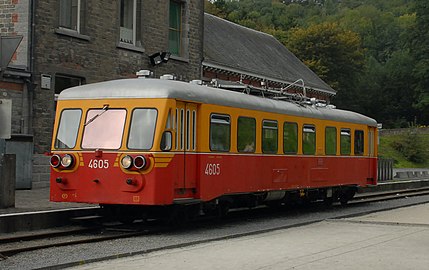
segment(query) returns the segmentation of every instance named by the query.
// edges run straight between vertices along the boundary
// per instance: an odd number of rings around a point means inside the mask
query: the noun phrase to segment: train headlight
[[[61,161],[61,165],[65,168],[68,168],[72,166],[73,162],[73,157],[71,155],[67,154],[66,155],[62,157]]]
[[[59,155],[53,155],[50,160],[50,165],[54,168],[60,167],[59,166],[61,163],[61,159]]]
[[[126,169],[130,169],[131,168],[133,164],[133,160],[131,156],[127,155],[125,156],[121,159],[121,166]]]
[[[146,160],[147,159],[143,156],[138,156],[134,158],[134,166],[135,168],[140,170],[141,169],[145,167],[147,163]]]

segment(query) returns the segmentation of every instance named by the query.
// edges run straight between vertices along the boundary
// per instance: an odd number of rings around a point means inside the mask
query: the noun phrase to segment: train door
[[[374,152],[375,144],[374,131],[371,127],[369,130],[368,137],[368,144],[369,150],[368,148],[369,152],[368,153],[370,157],[374,157],[374,154],[375,150]]]
[[[176,109],[176,133],[175,144],[176,150],[182,154],[181,159],[176,186],[176,188],[187,190],[193,189],[196,187],[197,169],[197,157],[196,152],[197,140],[197,104],[178,101]]]
[[[369,179],[372,179],[372,182],[367,182],[367,184],[376,184],[377,178],[377,160],[372,158],[376,155],[375,147],[376,147],[375,131],[377,131],[373,128],[369,128],[368,135],[368,156],[370,157],[369,162]]]

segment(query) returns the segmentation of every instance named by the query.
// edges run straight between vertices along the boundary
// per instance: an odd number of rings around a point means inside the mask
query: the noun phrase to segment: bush
[[[418,136],[414,130],[410,129],[410,131],[405,134],[400,136],[398,140],[390,143],[391,147],[401,153],[408,161],[416,163],[424,163],[428,157],[426,150],[425,145],[422,139]]]

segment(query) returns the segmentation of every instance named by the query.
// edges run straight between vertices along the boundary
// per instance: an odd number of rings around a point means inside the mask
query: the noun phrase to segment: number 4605
[[[105,169],[109,168],[109,164],[108,160],[105,160],[91,159],[88,165],[89,168],[96,169]]]
[[[220,175],[221,171],[221,169],[220,164],[214,164],[208,163],[207,165],[206,163],[205,174],[206,175],[210,175],[208,176],[215,175]]]

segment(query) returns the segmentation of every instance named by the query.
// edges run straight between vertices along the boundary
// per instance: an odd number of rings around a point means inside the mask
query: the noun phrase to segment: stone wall
[[[28,70],[29,28],[30,5],[28,0],[0,0],[0,35],[5,36],[13,36],[17,35],[24,36],[9,64],[9,67],[13,67],[25,72]],[[12,133],[17,134],[29,132],[24,129],[23,104],[29,101],[23,98],[23,91],[27,89],[24,81],[16,77],[0,77],[0,98],[8,99],[12,99]]]
[[[82,34],[71,34],[61,30],[59,26],[59,1],[51,0],[40,0],[36,1],[35,55],[33,80],[37,85],[34,95],[34,119],[33,123],[34,131],[35,153],[43,153],[49,151],[55,110],[54,105],[55,74],[64,74],[81,78],[86,83],[90,83],[127,77],[134,77],[137,71],[143,69],[149,69],[158,77],[163,74],[174,74],[179,79],[185,80],[200,79],[201,73],[203,30],[203,12],[204,4],[203,0],[189,0],[183,1],[185,7],[189,8],[187,22],[185,26],[187,50],[187,54],[183,57],[173,57],[167,62],[154,67],[150,65],[149,56],[157,52],[168,50],[168,23],[169,1],[163,0],[148,0],[142,1],[142,19],[141,34],[143,42],[142,47],[122,46],[119,42],[119,1],[87,1],[87,6],[85,18],[86,27]],[[44,89],[40,87],[42,74],[50,75],[52,79],[50,89]]]
[[[41,154],[34,154],[33,157],[33,165],[32,169],[33,171],[32,184],[32,188],[40,188],[49,187],[50,172],[50,168],[49,164],[50,156],[48,156]]]
[[[11,132],[15,134],[20,133],[22,128],[21,123],[23,109],[22,111],[22,99],[23,89],[24,85],[19,83],[4,82],[0,81],[0,99],[12,99],[12,119]]]
[[[410,128],[392,129],[382,129],[379,131],[380,135],[380,136],[387,135],[396,135],[405,134],[411,131],[416,133],[419,134],[429,134],[429,127],[419,127],[417,128]]]
[[[9,36],[20,35],[24,37],[20,44],[17,50],[10,63],[10,66],[18,66],[24,68],[28,66],[29,31],[30,5],[28,0],[0,0],[0,34],[3,36]]]
[[[125,46],[119,42],[119,1],[86,1],[86,12],[84,16],[86,27],[79,33],[72,33],[59,28],[59,1],[53,0],[37,0],[35,4],[34,62],[33,81],[36,86],[33,95],[33,121],[34,145],[33,188],[49,186],[49,158],[43,154],[49,152],[52,138],[52,128],[54,123],[55,107],[55,75],[65,75],[81,78],[84,83],[90,83],[121,78],[134,77],[136,72],[142,69],[147,69],[152,71],[155,77],[165,74],[174,74],[178,79],[185,80],[199,79],[201,75],[201,66],[203,51],[203,24],[204,0],[182,0],[184,7],[188,8],[184,35],[187,54],[182,57],[171,57],[169,61],[154,67],[150,64],[149,56],[155,53],[168,50],[168,24],[169,0],[140,0],[142,5],[142,23],[141,27],[142,47]],[[51,76],[50,86],[46,88],[41,87],[41,74]]]

